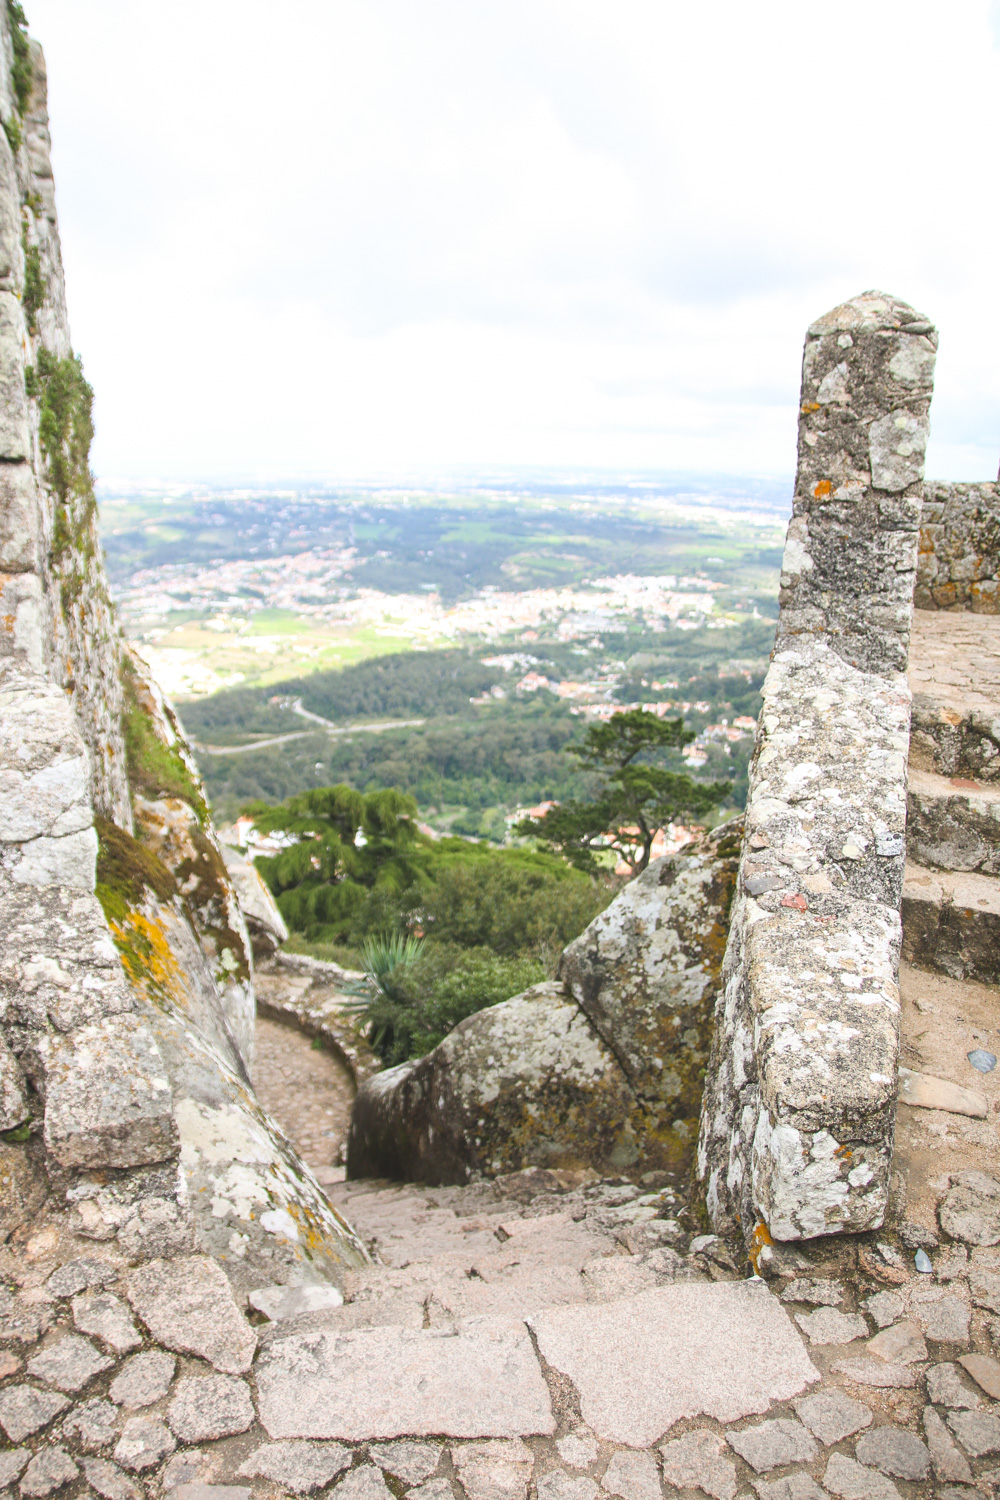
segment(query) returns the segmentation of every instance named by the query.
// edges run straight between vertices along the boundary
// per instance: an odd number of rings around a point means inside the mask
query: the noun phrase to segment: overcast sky
[[[56,182],[74,340],[98,395],[94,465],[102,477],[425,474],[457,464],[770,475],[791,473],[802,336],[809,320],[859,290],[881,286],[909,300],[942,330],[929,473],[942,478],[994,478],[1000,449],[999,9],[982,0],[839,0],[839,4],[667,0],[24,0],[30,26],[47,51]]]

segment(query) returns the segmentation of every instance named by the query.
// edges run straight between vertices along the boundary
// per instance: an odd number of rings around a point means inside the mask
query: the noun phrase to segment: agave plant
[[[423,940],[412,935],[397,932],[370,936],[362,944],[362,960],[370,993],[346,1008],[358,1021],[372,1046],[387,1060],[400,1022],[409,1018],[410,1002],[402,987],[403,975],[419,957],[423,948]]]

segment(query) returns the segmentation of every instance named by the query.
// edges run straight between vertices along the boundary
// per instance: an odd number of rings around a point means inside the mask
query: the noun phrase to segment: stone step
[[[910,753],[910,768],[987,781],[1000,781],[1000,617],[919,610],[913,616],[908,677],[913,698]]]
[[[956,979],[973,979],[988,983],[1000,980],[1000,878],[975,872],[957,872],[923,867],[913,862],[907,862],[902,899],[903,956],[918,966],[933,968]]]
[[[1000,875],[1000,784],[984,783],[961,777],[947,777],[935,772],[911,767],[908,778],[906,839],[909,856],[919,864],[951,871],[976,871],[988,875]]]

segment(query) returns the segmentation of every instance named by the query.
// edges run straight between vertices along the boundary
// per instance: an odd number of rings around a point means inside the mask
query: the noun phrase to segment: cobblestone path
[[[294,1025],[257,1017],[254,1086],[260,1100],[322,1182],[328,1181],[328,1170],[339,1163],[341,1148],[346,1138],[355,1091],[355,1085],[347,1066],[326,1047],[318,1047]]]

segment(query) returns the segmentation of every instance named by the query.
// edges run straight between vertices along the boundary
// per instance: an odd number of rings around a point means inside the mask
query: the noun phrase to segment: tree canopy
[[[544,847],[560,852],[578,868],[594,873],[599,867],[599,851],[614,850],[635,876],[647,867],[655,834],[680,818],[700,819],[716,810],[732,790],[730,781],[698,781],[686,772],[662,764],[696,737],[680,718],[663,719],[649,710],[635,709],[616,714],[610,719],[590,726],[581,744],[567,747],[588,768],[603,773],[603,785],[592,801],[569,800],[550,808],[543,818],[526,818],[518,824],[518,832],[535,836]]]

